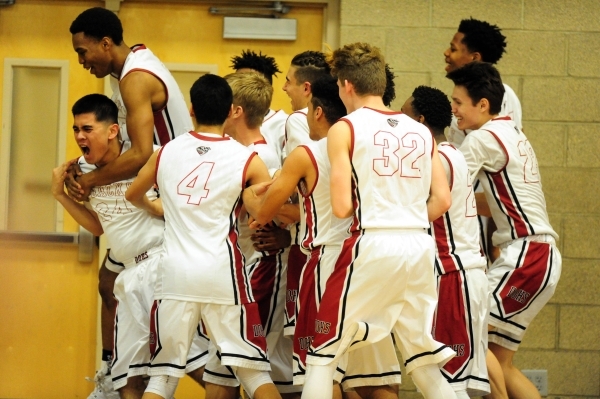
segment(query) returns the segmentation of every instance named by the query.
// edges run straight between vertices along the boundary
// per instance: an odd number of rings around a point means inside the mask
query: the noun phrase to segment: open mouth
[[[80,145],[80,150],[81,148],[82,153],[84,156],[88,156],[90,152],[89,146],[88,148],[86,145]]]

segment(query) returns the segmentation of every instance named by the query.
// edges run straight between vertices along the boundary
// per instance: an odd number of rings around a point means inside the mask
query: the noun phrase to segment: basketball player
[[[286,76],[286,80],[283,89],[290,98],[293,112],[287,119],[285,129],[285,141],[283,153],[284,160],[298,145],[310,143],[309,130],[306,118],[307,108],[311,91],[311,84],[318,78],[329,74],[329,67],[325,60],[325,56],[322,52],[314,51],[306,51],[294,56]],[[285,331],[286,335],[293,335],[295,323],[295,305],[298,292],[301,271],[306,261],[306,255],[302,253],[299,244],[299,240],[304,234],[299,223],[290,226],[292,244],[289,251],[288,262],[287,290],[286,301],[286,326]],[[293,202],[296,203],[296,195]]]
[[[336,79],[330,76],[323,76],[312,83],[312,92],[308,106],[307,120],[310,130],[310,138],[315,141],[297,147],[288,157],[280,174],[261,198],[252,195],[259,187],[252,187],[246,190],[244,196],[246,206],[253,212],[259,223],[266,223],[297,187],[302,199],[302,220],[306,227],[300,246],[309,255],[302,272],[296,311],[296,327],[294,337],[294,384],[303,385],[307,351],[314,334],[314,324],[321,293],[332,270],[351,221],[349,218],[339,219],[332,215],[329,193],[329,163],[327,157],[327,131],[335,122],[346,114],[346,109],[339,97]],[[400,384],[400,369],[390,336],[377,343],[377,348],[370,346],[354,351],[358,355],[347,360],[347,365],[338,368],[334,380],[341,383],[345,390],[354,389],[363,397],[379,397],[385,392],[397,397],[396,385]]]
[[[350,236],[344,242],[333,272],[327,281],[315,322],[315,336],[309,351],[303,398],[331,398],[331,381],[338,362],[343,354],[387,337],[393,331],[408,372],[426,398],[456,398],[454,393],[438,369],[456,354],[451,349],[433,339],[430,332],[437,298],[433,266],[435,242],[426,232],[430,221],[440,217],[450,207],[450,194],[444,171],[429,129],[405,115],[391,111],[384,106],[382,98],[386,85],[385,62],[379,49],[365,43],[353,43],[334,51],[328,61],[333,75],[337,77],[340,96],[350,114],[331,127],[328,134],[328,156],[331,164],[330,191],[333,214],[340,218],[352,217]]]
[[[457,355],[442,367],[441,371],[451,385],[459,399],[467,399],[471,396],[481,396],[490,393],[486,364],[488,295],[485,271],[486,260],[479,247],[479,226],[477,220],[477,211],[473,187],[466,162],[460,151],[446,141],[444,130],[451,122],[451,106],[446,95],[438,89],[419,85],[402,106],[402,112],[428,127],[433,134],[450,187],[452,198],[452,205],[448,211],[430,224],[430,233],[436,241],[435,271],[438,282],[438,304],[433,326],[433,337],[454,349]]]
[[[272,251],[255,251],[251,237],[253,231],[249,229],[247,212],[242,211],[237,224],[239,235],[238,241],[244,255],[246,272],[250,279],[253,298],[258,305],[266,339],[271,367],[271,378],[283,397],[293,397],[293,392],[300,390],[292,385],[292,341],[283,337],[286,278],[286,266],[282,259],[282,250]],[[267,143],[261,133],[260,126],[271,102],[273,87],[262,75],[253,72],[229,74],[225,78],[233,93],[233,107],[231,115],[226,119],[223,132],[256,153],[266,165],[271,175],[281,168],[279,157]],[[221,385],[222,398],[237,398],[239,384],[235,376],[226,368],[222,366],[211,347],[211,356],[205,374],[205,382]]]
[[[108,397],[141,398],[145,385],[142,378],[147,374],[147,365],[150,359],[149,342],[149,316],[155,284],[156,270],[162,251],[164,225],[160,209],[151,208],[152,213],[140,210],[124,199],[124,192],[133,179],[124,180],[108,185],[93,188],[85,205],[71,199],[64,191],[64,181],[68,167],[74,161],[69,161],[53,171],[53,195],[78,222],[97,236],[105,233],[112,250],[111,256],[126,268],[116,277],[115,296],[119,304],[115,321],[115,356],[111,370],[115,388],[119,393],[109,391],[96,392],[95,396]],[[73,107],[75,138],[83,153],[78,161],[84,171],[92,170],[108,163],[125,153],[130,147],[130,143],[119,141],[118,108],[108,97],[98,94],[90,94],[78,100]],[[207,353],[193,352],[186,367],[187,371],[196,370],[206,363]],[[157,197],[156,191],[152,190],[147,193],[152,206]]]
[[[504,88],[499,73],[491,64],[479,62],[470,64],[449,73],[447,77],[455,83],[452,98],[452,109],[461,130],[471,129],[460,148],[466,160],[472,179],[479,178],[485,192],[485,200],[478,198],[477,206],[480,213],[488,209],[498,228],[492,237],[494,245],[501,249],[500,255],[488,271],[489,290],[491,297],[489,321],[489,347],[500,363],[505,379],[508,396],[512,398],[540,398],[537,388],[512,364],[514,355],[530,322],[553,294],[561,273],[561,257],[554,243],[558,236],[549,223],[535,152],[524,134],[509,116],[500,116]]]
[[[152,155],[126,193],[126,198],[138,204],[145,192],[156,183],[161,192],[165,221],[165,254],[161,260],[158,277],[161,284],[152,313],[151,336],[154,344],[149,373],[151,377],[143,399],[171,398],[181,377],[192,335],[200,322],[205,326],[211,342],[220,354],[222,365],[231,367],[246,391],[253,398],[281,398],[268,373],[270,369],[266,348],[266,343],[257,304],[253,302],[250,283],[244,272],[244,257],[238,246],[237,221],[242,208],[241,193],[247,183],[253,184],[271,180],[263,162],[255,154],[231,138],[223,136],[223,125],[232,108],[232,90],[224,79],[215,75],[207,74],[198,79],[191,88],[192,113],[196,120],[196,129],[177,138]],[[207,399],[216,397],[207,384]]]
[[[242,73],[254,71],[261,74],[268,80],[271,85],[273,84],[273,76],[281,72],[274,58],[266,55],[249,50],[242,51],[242,54],[231,58],[232,63],[231,68],[238,73]],[[283,110],[274,110],[269,108],[265,115],[262,123],[260,129],[268,144],[274,148],[282,163],[282,153],[285,135],[285,123],[288,116]]]
[[[112,97],[119,109],[119,121],[121,138],[131,142],[131,149],[113,161],[84,175],[79,171],[70,172],[66,182],[69,194],[79,201],[87,198],[92,187],[109,184],[133,177],[146,162],[153,151],[153,144],[163,145],[175,136],[194,129],[184,98],[171,74],[145,45],[137,45],[130,49],[124,42],[122,24],[114,12],[97,6],[83,11],[71,24],[72,43],[80,64],[99,79],[111,75]],[[101,315],[103,359],[103,366],[95,378],[98,384],[104,384],[104,376],[110,373],[109,365],[112,354],[114,312],[116,304],[113,297],[114,282],[122,266],[110,261],[108,254],[99,272],[99,290],[102,301]]]

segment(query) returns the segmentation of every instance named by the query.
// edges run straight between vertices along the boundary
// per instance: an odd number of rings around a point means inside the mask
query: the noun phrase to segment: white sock
[[[426,399],[437,399],[441,398],[448,399],[456,399],[457,397],[455,393],[447,381],[441,373],[438,366],[434,364],[431,364],[415,368],[410,374],[415,384]]]
[[[328,365],[311,365],[307,365],[305,381],[302,393],[302,399],[331,399],[333,394],[333,377],[335,369],[332,364]]]

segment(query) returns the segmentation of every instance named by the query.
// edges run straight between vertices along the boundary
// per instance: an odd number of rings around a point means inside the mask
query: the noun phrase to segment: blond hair
[[[353,84],[356,94],[361,96],[368,95],[372,95],[383,96],[387,84],[385,68],[385,61],[380,49],[367,43],[356,42],[358,43],[348,44],[334,51],[327,56],[327,61],[331,68],[331,74],[337,78],[343,86],[345,80]]]
[[[234,73],[224,77],[231,88],[233,93],[233,106],[241,106],[244,111],[245,119],[248,128],[253,129],[258,127],[262,124],[264,117],[269,109],[271,103],[273,92],[273,88],[267,79],[260,74],[254,72]]]

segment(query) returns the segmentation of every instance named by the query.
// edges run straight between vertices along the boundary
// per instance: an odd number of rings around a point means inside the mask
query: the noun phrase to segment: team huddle
[[[498,27],[472,18],[463,20],[445,53],[447,78],[455,84],[450,98],[438,89],[419,85],[398,112],[388,108],[395,96],[393,74],[379,49],[367,43],[351,43],[331,52],[306,51],[293,57],[283,89],[291,99],[293,114],[271,110],[273,76],[281,71],[273,58],[250,50],[232,58],[234,73],[224,76],[202,75],[190,89],[191,108],[186,104],[173,76],[145,45],[126,46],[119,17],[101,7],[82,12],[69,27],[80,63],[99,79],[111,75],[112,99],[98,93],[84,96],[72,106],[74,135],[83,155],[54,169],[51,192],[78,223],[96,235],[106,234],[109,251],[99,272],[102,313],[103,368],[95,376],[96,388],[89,398],[171,399],[185,373],[204,387],[207,399],[268,398],[397,398],[401,382],[400,361],[424,398],[536,398],[540,394],[511,362],[530,322],[552,296],[561,272],[561,258],[554,242],[558,236],[549,224],[535,152],[523,132],[519,100],[494,67],[507,45]]]

